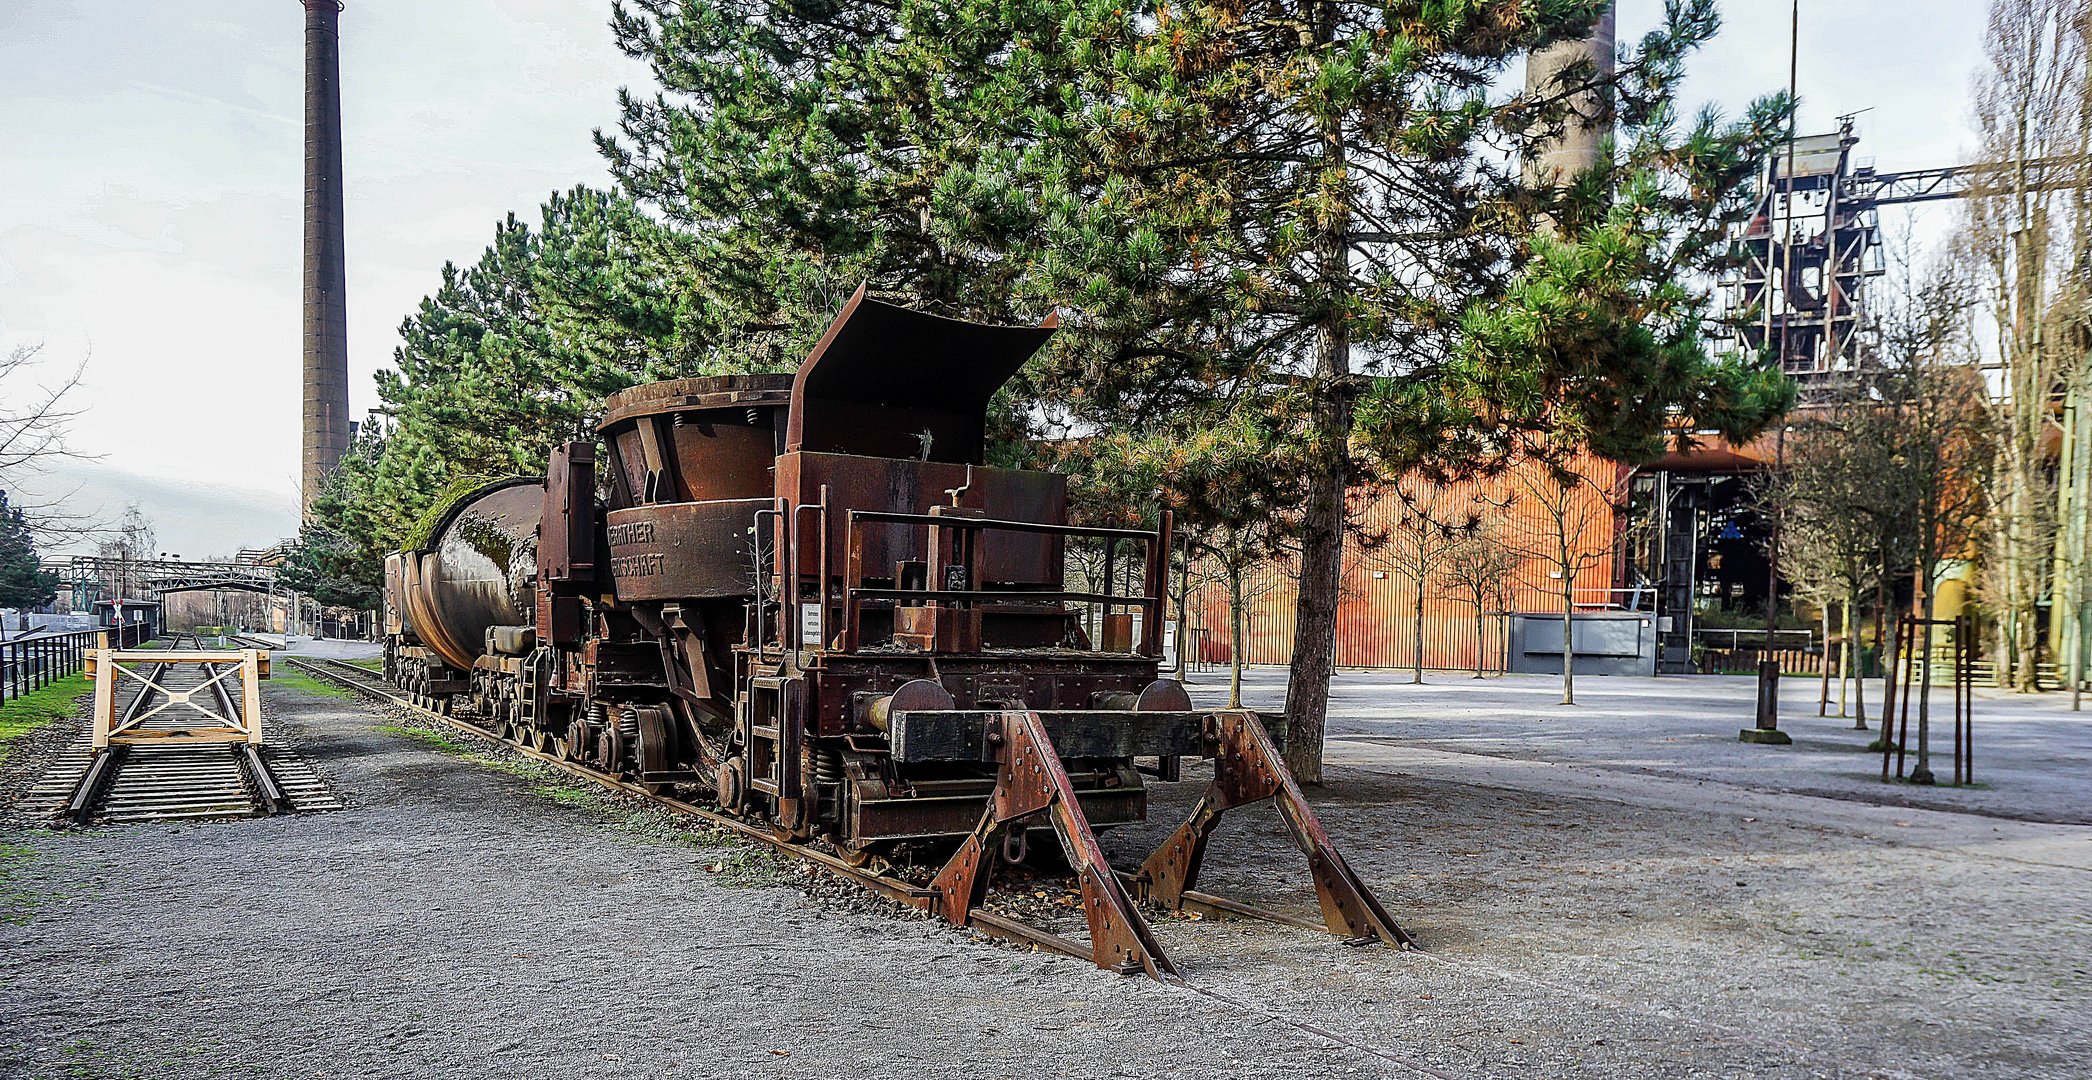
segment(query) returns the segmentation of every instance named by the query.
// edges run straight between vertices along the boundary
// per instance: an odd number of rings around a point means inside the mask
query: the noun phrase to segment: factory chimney
[[[335,0],[302,0],[305,11],[305,176],[303,236],[303,426],[302,499],[306,514],[346,449],[350,434],[346,342],[345,257],[344,251],[338,17],[341,5]]]
[[[1563,132],[1530,145],[1523,166],[1523,180],[1528,187],[1558,186],[1596,163],[1602,142],[1611,132],[1614,124],[1614,104],[1609,90],[1597,89],[1580,92],[1571,99],[1571,115]],[[1558,42],[1528,56],[1525,85],[1528,97],[1539,97],[1559,92],[1558,81],[1573,68],[1588,64],[1588,73],[1598,79],[1609,79],[1615,71],[1616,11],[1609,5],[1588,38]]]

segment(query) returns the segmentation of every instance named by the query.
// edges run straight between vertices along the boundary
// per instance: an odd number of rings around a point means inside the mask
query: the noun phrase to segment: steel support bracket
[[[1285,922],[1302,923],[1194,890],[1209,838],[1226,811],[1268,800],[1275,801],[1286,828],[1306,858],[1323,914],[1323,930],[1361,944],[1377,939],[1398,948],[1414,946],[1414,939],[1395,922],[1335,849],[1257,715],[1249,710],[1222,710],[1206,717],[1207,752],[1213,763],[1213,780],[1187,821],[1156,849],[1134,878],[1145,899],[1177,911],[1191,905]]]
[[[1041,718],[1034,712],[1012,711],[999,716],[998,777],[993,796],[978,825],[931,882],[937,914],[955,925],[967,926],[987,893],[992,866],[1009,831],[1042,816],[1048,818],[1078,879],[1090,935],[1090,957],[1098,967],[1127,974],[1140,972],[1160,981],[1175,981],[1179,975],[1104,856]]]

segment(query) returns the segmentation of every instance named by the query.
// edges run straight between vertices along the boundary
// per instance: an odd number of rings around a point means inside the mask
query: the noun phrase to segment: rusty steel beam
[[[1090,934],[1089,957],[1098,967],[1126,974],[1143,973],[1157,980],[1177,981],[1179,975],[1103,853],[1041,718],[1036,712],[1012,711],[1001,715],[997,784],[991,802],[975,829],[930,883],[937,896],[937,913],[956,926],[970,925],[987,894],[992,866],[1012,830],[1041,817],[1051,824],[1077,877]]]
[[[1257,715],[1246,710],[1226,710],[1207,717],[1207,752],[1213,763],[1214,779],[1191,816],[1146,860],[1136,878],[1143,888],[1143,897],[1178,911],[1188,906],[1296,925],[1313,924],[1193,890],[1211,834],[1226,810],[1273,800],[1290,835],[1306,857],[1324,919],[1320,929],[1361,944],[1377,939],[1398,948],[1414,945],[1414,939],[1396,923],[1339,854],[1306,801]]]

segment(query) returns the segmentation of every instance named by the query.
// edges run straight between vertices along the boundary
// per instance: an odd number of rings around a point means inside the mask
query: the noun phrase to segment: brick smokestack
[[[346,449],[350,438],[346,339],[346,310],[338,19],[340,4],[335,0],[302,0],[305,12],[305,172],[303,250],[303,428],[302,497],[306,513]]]
[[[1554,137],[1538,140],[1529,148],[1522,175],[1528,187],[1560,185],[1597,163],[1602,141],[1613,132],[1615,108],[1610,93],[1593,90],[1573,95],[1566,129]],[[1559,42],[1528,56],[1525,91],[1533,97],[1546,97],[1561,90],[1558,81],[1573,68],[1607,79],[1615,72],[1616,12],[1609,6],[1586,39]]]

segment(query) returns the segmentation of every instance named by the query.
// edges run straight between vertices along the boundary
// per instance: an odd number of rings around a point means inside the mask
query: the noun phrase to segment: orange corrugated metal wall
[[[1338,612],[1336,663],[1344,667],[1407,668],[1415,663],[1415,587],[1352,537],[1347,537],[1342,595]],[[1492,610],[1485,619],[1483,638],[1477,643],[1473,605],[1441,582],[1427,588],[1423,611],[1425,668],[1473,671],[1479,646],[1485,668],[1498,671],[1503,665],[1504,618]],[[1546,516],[1523,491],[1525,483],[1544,482],[1539,465],[1521,463],[1508,475],[1446,485],[1437,496],[1439,506],[1472,507],[1482,517],[1496,520],[1506,536],[1528,549],[1553,529]],[[1276,561],[1255,567],[1249,577],[1244,658],[1253,664],[1283,664],[1290,660],[1298,570],[1290,561]],[[1608,555],[1618,528],[1612,496],[1625,475],[1616,464],[1585,455],[1573,460],[1571,469],[1590,480],[1573,493],[1592,522],[1575,547],[1593,555]],[[1210,583],[1194,592],[1187,619],[1199,660],[1226,663],[1233,653],[1226,589],[1216,571]],[[1513,611],[1561,612],[1560,588],[1543,559],[1521,559],[1511,578],[1509,609]],[[1384,533],[1405,513],[1399,497],[1390,491],[1352,508],[1364,533]],[[1575,595],[1578,607],[1607,604],[1616,573],[1609,556],[1581,573]],[[1424,482],[1407,480],[1400,486],[1414,494]]]

